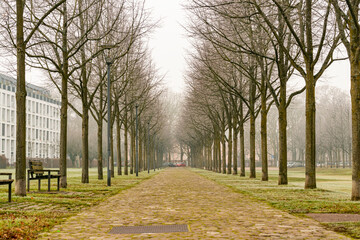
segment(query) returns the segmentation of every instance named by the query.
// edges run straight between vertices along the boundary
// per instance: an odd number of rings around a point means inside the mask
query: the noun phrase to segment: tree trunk
[[[111,171],[111,176],[113,179],[115,175],[114,173],[115,169],[114,171],[114,160],[115,162],[114,155],[114,146],[113,129],[114,123],[115,122],[111,121],[110,132],[110,150],[111,156],[110,160],[111,159],[110,163],[111,169],[110,167]],[[112,118],[114,117],[113,115]]]
[[[122,175],[122,168],[121,163],[122,165],[121,154],[121,124],[119,111],[117,111],[116,122],[116,127],[117,151],[117,173],[118,175]],[[117,110],[119,106],[117,104]]]
[[[67,121],[68,99],[68,51],[67,28],[67,4],[66,0],[63,4],[63,28],[62,43],[63,65],[63,69],[61,85],[61,108],[60,113],[61,111],[60,136],[60,176],[61,174],[60,181],[60,188],[67,188]]]
[[[80,50],[81,58],[81,62],[83,65],[81,68],[81,75],[80,77],[82,81],[81,96],[82,106],[83,110],[82,121],[82,175],[82,183],[89,183],[89,170],[88,147],[88,136],[89,118],[88,95],[88,80],[86,64],[85,65],[86,59],[85,49],[84,47]],[[85,29],[84,16],[81,14],[79,18],[80,22],[80,28],[81,36],[85,36]],[[78,3],[79,11],[82,11],[83,1],[81,0]]]
[[[232,117],[234,118],[233,123],[234,123],[233,128],[234,129],[233,140],[233,173],[235,175],[237,175],[237,171],[238,151],[237,144],[238,146],[238,137],[237,120],[237,116]]]
[[[280,94],[278,110],[279,119],[278,117],[279,129],[279,149],[278,153],[279,157],[279,170],[278,185],[287,185],[288,183],[287,172],[287,119],[286,98],[286,83],[282,82],[280,88]]]
[[[143,163],[142,148],[143,150],[142,145],[142,133],[141,133],[142,131],[141,126],[139,129],[138,137],[139,137],[138,141],[139,151],[138,150],[139,157],[138,155],[139,163],[139,171],[140,173],[143,169]],[[140,124],[138,125],[140,126]]]
[[[82,181],[80,182],[85,183],[89,183],[89,168],[88,149],[88,124],[89,120],[88,111],[89,111],[86,105],[84,103],[83,105],[82,125]]]
[[[26,113],[26,98],[25,75],[25,56],[26,44],[24,41],[24,32],[23,28],[24,22],[23,18],[24,8],[24,4],[22,0],[16,0],[16,8],[17,20],[16,24],[17,30],[17,38],[16,42],[17,48],[17,77],[16,100],[16,153],[15,194],[19,196],[26,196]]]
[[[228,169],[227,174],[231,174],[232,168],[232,146],[233,142],[231,141],[233,141],[232,130],[232,122],[230,119],[229,123],[228,132],[229,130],[228,143]]]
[[[103,120],[101,115],[99,113],[98,128],[98,134],[97,132],[98,137],[97,141],[98,157],[98,179],[101,180],[103,179],[103,148],[102,134]]]
[[[240,145],[240,165],[241,169],[240,174],[241,177],[245,177],[245,142],[244,129],[243,112],[243,104],[241,101],[240,106],[240,111],[239,115],[240,120],[239,125]]]
[[[267,146],[267,116],[266,95],[266,87],[265,80],[262,80],[262,84],[261,103],[261,150],[262,170],[262,181],[268,181],[268,167]]]
[[[351,77],[351,87],[352,121],[352,194],[351,199],[356,201],[360,200],[360,35],[359,31],[353,23],[350,26],[350,55]],[[358,12],[358,7],[355,7],[356,13]],[[355,21],[358,22],[358,19],[354,20],[351,22]]]
[[[217,146],[216,141],[216,137],[214,137],[212,151],[213,149],[212,153],[213,151],[213,155],[212,159],[213,159],[212,163],[211,170],[215,172],[215,165],[217,157],[217,152],[216,150]]]
[[[184,153],[182,144],[180,144],[180,159],[182,163],[183,161],[183,159]]]
[[[250,99],[249,103],[250,107],[250,152],[250,178],[256,178],[256,174],[255,155],[255,108],[255,95],[256,87],[254,81],[251,81],[250,86]]]
[[[132,123],[130,127],[130,164],[130,174],[133,174],[134,172],[134,168],[135,150],[135,130],[133,114],[133,108],[131,111],[131,123]]]
[[[315,135],[316,137],[315,126],[315,85],[314,78],[312,70],[308,67],[306,83],[306,146],[305,154],[306,156],[305,163],[306,161],[305,173],[306,177],[305,182],[305,189],[311,189],[316,188],[316,166],[315,162],[316,154],[315,149],[316,151],[315,143],[316,145]]]
[[[222,173],[225,174],[226,174],[226,145],[225,134],[225,130],[223,127],[221,135],[221,141],[222,149],[221,147],[222,153]]]
[[[124,148],[125,152],[124,150],[125,155],[124,162],[125,160],[124,169],[124,174],[127,175],[128,175],[128,126],[127,115],[125,112],[124,127]]]
[[[345,150],[343,145],[342,147],[342,157],[343,167],[344,169],[346,164],[345,155]]]

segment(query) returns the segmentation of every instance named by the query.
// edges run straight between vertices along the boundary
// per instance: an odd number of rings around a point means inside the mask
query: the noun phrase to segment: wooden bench
[[[0,185],[8,185],[8,201],[11,202],[11,185],[14,180],[12,178],[12,173],[0,173],[0,176],[8,176],[8,179],[0,179]]]
[[[43,179],[47,179],[48,181],[48,191],[50,191],[50,181],[53,177],[57,179],[57,191],[59,191],[60,179],[60,170],[57,170],[43,169],[43,164],[41,161],[35,160],[31,160],[29,161],[28,178],[28,189],[26,190],[30,191],[30,180],[38,180],[38,190],[40,191],[41,184],[41,180]]]

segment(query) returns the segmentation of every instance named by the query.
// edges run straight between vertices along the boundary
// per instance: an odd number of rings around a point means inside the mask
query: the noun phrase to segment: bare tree
[[[35,33],[43,23],[47,16],[63,4],[65,0],[61,0],[52,5],[45,5],[40,9],[44,11],[36,11],[37,12],[41,12],[39,16],[35,16],[35,12],[36,4],[27,5],[24,1],[17,0],[15,5],[11,2],[4,2],[5,8],[3,11],[7,11],[8,17],[2,25],[2,27],[11,43],[13,48],[16,48],[17,66],[17,77],[16,100],[16,171],[15,194],[21,196],[26,196],[26,99],[25,62],[26,50]],[[16,25],[16,34],[12,33],[14,25]]]
[[[335,9],[337,24],[337,26],[340,32],[341,40],[346,49],[349,58],[351,71],[351,89],[352,121],[352,160],[353,164],[352,179],[352,194],[351,199],[356,201],[360,200],[360,100],[360,60],[359,56],[360,52],[360,33],[359,14],[360,0],[348,0],[344,1],[334,0],[329,0]]]

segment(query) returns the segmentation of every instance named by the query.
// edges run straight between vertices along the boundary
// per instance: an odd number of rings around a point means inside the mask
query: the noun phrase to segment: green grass
[[[303,168],[294,168],[288,169],[288,185],[277,185],[278,173],[276,169],[269,170],[269,181],[265,182],[261,181],[261,171],[257,171],[257,179],[250,179],[248,171],[245,178],[237,175],[226,175],[198,169],[192,169],[197,173],[205,177],[228,187],[235,191],[246,195],[252,198],[265,202],[278,209],[297,215],[303,215],[307,213],[360,213],[360,203],[351,201],[351,169],[327,169],[321,168],[317,169],[317,189],[304,189],[305,175]],[[360,223],[330,223],[332,224],[323,223],[328,228],[356,238],[360,238]]]
[[[35,239],[38,233],[48,230],[53,226],[84,209],[97,204],[112,196],[141,182],[153,176],[159,172],[150,171],[150,175],[146,172],[140,172],[138,177],[134,175],[123,176],[116,176],[111,179],[111,186],[107,188],[106,173],[104,170],[104,180],[97,180],[97,169],[93,168],[89,173],[90,176],[88,184],[81,184],[81,169],[68,169],[68,188],[64,189],[60,189],[60,193],[56,191],[56,179],[51,179],[51,193],[47,192],[47,180],[42,180],[40,193],[38,190],[37,180],[31,181],[30,192],[24,197],[14,196],[14,183],[13,186],[13,195],[11,204],[7,202],[7,185],[0,186],[0,233],[1,239]],[[14,175],[14,170],[8,169],[2,169],[1,172],[12,172]]]

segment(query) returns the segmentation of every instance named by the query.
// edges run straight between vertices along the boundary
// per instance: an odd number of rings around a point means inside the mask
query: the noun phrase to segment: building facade
[[[30,158],[59,158],[60,121],[60,102],[52,99],[49,91],[41,87],[31,84],[27,84],[26,91],[27,91],[26,106],[26,156]],[[16,132],[16,102],[15,98],[16,86],[16,79],[0,73],[0,155],[5,155],[11,164],[15,162]]]

